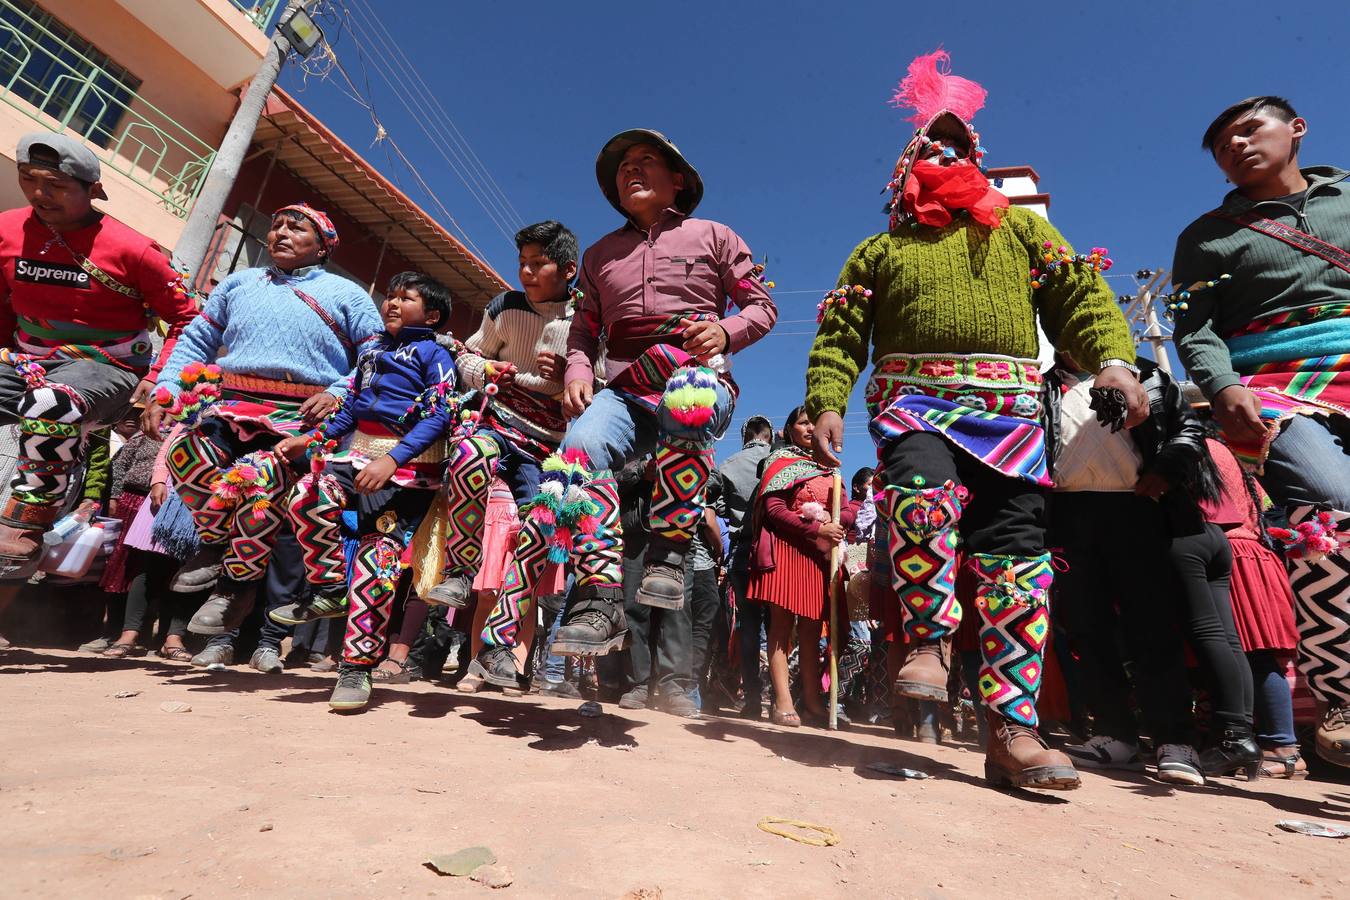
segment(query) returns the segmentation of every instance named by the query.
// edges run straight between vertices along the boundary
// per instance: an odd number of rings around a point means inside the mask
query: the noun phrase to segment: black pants
[[[748,546],[751,538],[744,529],[731,550],[732,565],[728,577],[735,613],[744,704],[753,708],[762,707],[763,687],[761,676],[761,652],[765,645],[767,628],[769,623],[769,604],[752,601],[748,598],[748,588],[750,557]]]
[[[959,530],[966,549],[971,552],[1028,557],[1041,554],[1045,549],[1046,498],[1044,489],[1022,479],[1006,476],[935,434],[916,431],[885,446],[882,455],[886,484],[915,488],[918,477],[924,487],[936,487],[949,480],[968,489],[972,495],[960,519]]]
[[[123,631],[137,631],[143,643],[148,643],[151,636],[148,632],[150,608],[158,607],[159,633],[161,640],[168,636],[182,637],[186,632],[187,621],[208,595],[206,591],[189,594],[176,593],[169,590],[169,585],[181,562],[165,555],[139,550],[142,556],[141,571],[131,582],[126,597]]]
[[[625,545],[623,567],[625,613],[630,634],[628,679],[631,686],[647,685],[653,690],[668,694],[684,690],[690,681],[692,669],[692,623],[688,603],[680,611],[650,607],[636,602],[636,596],[643,574],[646,542],[636,542],[636,546]]]
[[[712,652],[712,638],[720,604],[717,574],[717,568],[699,569],[687,567],[685,581],[685,607],[691,621],[691,679],[685,686],[687,691],[702,690]]]
[[[1184,666],[1182,634],[1178,613],[1180,586],[1169,562],[1170,528],[1158,503],[1129,493],[1075,492],[1051,494],[1049,544],[1066,564],[1054,579],[1054,620],[1064,628],[1076,660],[1083,702],[1093,711],[1096,732],[1135,744],[1140,732],[1130,705],[1130,685],[1122,658],[1122,647],[1134,678],[1136,698],[1147,729],[1155,744],[1192,742],[1190,690]]]
[[[1232,562],[1230,545],[1222,530],[1214,524],[1206,523],[1202,532],[1173,538],[1171,556],[1182,585],[1182,612],[1192,648],[1200,663],[1210,686],[1214,720],[1219,725],[1252,725],[1254,694],[1252,674],[1235,626],[1229,594]]]
[[[256,646],[269,648],[279,651],[281,644],[292,631],[292,627],[274,622],[266,613],[271,610],[299,600],[306,587],[305,573],[301,548],[288,521],[284,518],[273,538],[273,547],[268,568],[259,586],[255,606],[240,629],[214,636],[208,642],[208,646],[231,646],[237,652],[249,646],[256,636]]]

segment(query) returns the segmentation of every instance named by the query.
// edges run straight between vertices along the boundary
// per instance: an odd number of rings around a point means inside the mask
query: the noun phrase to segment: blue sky
[[[1052,198],[1051,219],[1077,247],[1108,246],[1116,262],[1112,276],[1169,264],[1175,236],[1189,220],[1219,203],[1227,185],[1198,142],[1206,123],[1227,104],[1250,94],[1287,95],[1311,122],[1302,157],[1305,164],[1349,163],[1350,119],[1345,116],[1346,38],[1343,4],[1311,2],[1298,5],[1141,0],[1113,5],[835,2],[539,3],[455,4],[425,0],[336,0],[349,23],[323,18],[338,56],[387,131],[489,262],[513,281],[516,255],[508,224],[557,217],[577,232],[584,246],[620,223],[594,183],[594,156],[607,137],[630,126],[653,127],[671,136],[705,178],[706,196],[697,214],[730,224],[768,264],[781,314],[777,331],[734,361],[742,393],[736,421],[759,411],[777,422],[803,398],[805,359],[814,331],[815,305],[855,243],[885,227],[880,191],[911,129],[886,101],[909,60],[942,44],[953,56],[953,71],[983,83],[990,98],[976,119],[991,166],[1032,164]],[[336,74],[324,79],[288,65],[280,83],[430,211],[440,211],[391,152],[373,144],[376,128]],[[495,224],[401,102],[415,97],[408,68],[415,69],[511,206],[493,205]],[[847,417],[846,473],[874,459],[859,401]],[[435,136],[450,128],[435,108],[421,117]],[[382,45],[370,9],[393,41]],[[736,449],[735,425],[718,456]],[[1133,292],[1133,280],[1117,276],[1112,286]]]

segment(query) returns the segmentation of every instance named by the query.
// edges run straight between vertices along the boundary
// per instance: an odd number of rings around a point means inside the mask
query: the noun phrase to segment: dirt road
[[[466,878],[441,877],[422,865],[429,855],[486,844],[515,878],[499,895],[538,897],[693,897],[1227,896],[1350,897],[1349,843],[1276,830],[1280,818],[1350,823],[1350,787],[1327,783],[1223,780],[1216,787],[1180,792],[1132,775],[1085,775],[1083,789],[1060,796],[1001,793],[984,786],[979,752],[898,742],[883,729],[861,728],[842,736],[720,719],[679,720],[658,712],[622,712],[610,706],[598,720],[578,716],[573,702],[468,694],[426,684],[377,689],[378,704],[359,716],[332,715],[325,706],[332,678],[307,672],[268,677],[242,668],[216,674],[146,659],[114,661],[57,651],[19,649],[0,654],[0,834],[0,896],[127,898],[481,896],[495,892]],[[842,838],[835,847],[807,846],[756,829],[766,814],[826,825]],[[867,768],[881,761],[930,773],[928,780],[898,780]],[[190,704],[191,712],[166,712],[162,703]]]

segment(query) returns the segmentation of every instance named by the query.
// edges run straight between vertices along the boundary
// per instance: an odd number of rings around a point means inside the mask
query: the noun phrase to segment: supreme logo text
[[[90,275],[79,266],[32,259],[18,258],[15,264],[15,274],[16,280],[30,283],[90,290]]]

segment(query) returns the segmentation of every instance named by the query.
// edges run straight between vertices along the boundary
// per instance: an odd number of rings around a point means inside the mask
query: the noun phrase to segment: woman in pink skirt
[[[830,520],[836,474],[812,461],[810,449],[814,429],[801,406],[790,412],[783,433],[786,446],[767,457],[750,526],[754,537],[748,598],[772,604],[768,639],[769,665],[775,696],[770,721],[789,727],[800,727],[802,720],[793,707],[790,691],[788,656],[793,625],[796,621],[803,707],[812,723],[823,723],[827,711],[821,696],[820,641],[826,609],[828,570],[831,549],[842,541],[853,520],[853,510],[843,506],[839,523]]]
[[[1260,485],[1243,470],[1226,445],[1211,439],[1207,443],[1222,479],[1224,515],[1214,518],[1215,511],[1205,506],[1206,515],[1224,528],[1232,551],[1231,602],[1238,635],[1250,665],[1255,688],[1255,709],[1256,739],[1264,754],[1263,773],[1264,777],[1301,779],[1307,776],[1306,764],[1300,755],[1295,734],[1291,690],[1285,674],[1287,660],[1295,654],[1298,639],[1293,610],[1294,601],[1285,566],[1269,545],[1260,511],[1271,504]]]

